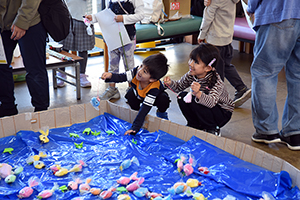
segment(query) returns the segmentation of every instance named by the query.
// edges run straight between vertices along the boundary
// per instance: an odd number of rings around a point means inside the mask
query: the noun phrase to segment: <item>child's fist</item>
[[[92,15],[85,15],[85,19],[86,18],[90,21],[92,21]]]
[[[168,76],[163,79],[165,85],[169,86],[171,83],[171,81],[170,76],[169,78]]]
[[[112,73],[106,72],[104,72],[101,77],[101,79],[106,80],[106,79],[110,79],[112,77]]]

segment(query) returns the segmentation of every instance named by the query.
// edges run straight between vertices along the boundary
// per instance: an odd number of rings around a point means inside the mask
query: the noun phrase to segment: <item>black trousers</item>
[[[220,76],[223,81],[224,81],[224,76],[236,90],[237,91],[239,91],[247,87],[242,80],[237,71],[234,65],[231,64],[231,63],[233,56],[233,48],[231,44],[224,46],[216,46],[219,50],[221,58],[222,58],[223,62],[220,61],[217,63],[216,70]]]
[[[217,126],[221,128],[223,126],[231,119],[232,113],[222,108],[218,105],[214,106],[213,108],[209,108],[195,102],[195,96],[193,96],[192,101],[191,103],[185,103],[183,99],[187,93],[188,92],[183,92],[179,94],[178,103],[182,113],[183,114],[187,121],[187,126],[202,130],[205,129],[210,130],[214,130]]]
[[[166,111],[169,107],[171,101],[170,100],[169,95],[165,92],[163,92],[158,95],[157,96],[153,105],[157,107],[159,112],[166,112]],[[140,108],[140,104],[144,101],[139,99],[138,99],[133,88],[131,87],[128,91],[125,97],[128,101],[129,106],[130,104],[131,109],[135,110],[139,110]]]
[[[12,32],[10,31],[3,31],[1,34],[5,51],[6,58],[7,60],[7,64],[0,64],[0,100],[2,109],[7,110],[15,108],[14,85],[11,63],[14,50],[18,42],[21,53],[26,71],[26,81],[31,97],[31,102],[34,107],[36,111],[46,110],[49,106],[49,87],[48,76],[46,68],[46,31],[43,26],[41,22],[29,28],[26,33],[22,38],[18,40],[14,40],[10,39]]]

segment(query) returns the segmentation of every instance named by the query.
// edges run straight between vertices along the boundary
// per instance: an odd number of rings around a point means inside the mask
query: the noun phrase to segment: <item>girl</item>
[[[187,126],[202,130],[218,135],[220,135],[220,127],[224,126],[230,119],[234,108],[234,104],[227,91],[223,82],[218,74],[215,70],[216,62],[219,58],[219,53],[217,48],[210,44],[202,43],[190,53],[189,65],[190,69],[180,80],[174,81],[167,77],[164,78],[164,84],[176,93],[184,90],[190,86],[191,91],[190,93],[182,92],[178,95],[178,104],[183,114],[187,121]],[[191,101],[186,101],[191,94]]]

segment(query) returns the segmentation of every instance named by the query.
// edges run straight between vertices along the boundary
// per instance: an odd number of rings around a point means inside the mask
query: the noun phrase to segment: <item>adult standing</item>
[[[91,82],[87,79],[88,75],[85,74],[86,70],[87,63],[88,57],[88,50],[93,50],[95,43],[95,39],[94,28],[91,24],[89,31],[83,20],[83,16],[85,16],[87,7],[87,0],[65,0],[72,17],[72,23],[71,23],[69,35],[61,42],[65,51],[77,51],[79,56],[84,59],[78,63],[80,63],[80,83],[83,88],[91,87]],[[64,81],[57,79],[57,87],[64,87],[65,85]],[[66,75],[59,72],[58,75],[66,80]],[[60,68],[64,71],[66,68]]]
[[[0,28],[7,64],[0,64],[0,117],[14,115],[18,113],[17,106],[15,103],[14,90],[13,70],[10,65],[12,60],[14,50],[18,42],[20,49],[26,71],[26,81],[31,97],[31,102],[34,107],[34,112],[45,110],[49,107],[49,85],[46,67],[46,41],[47,33],[41,22],[40,16],[38,12],[38,8],[41,0],[0,0]]]
[[[299,90],[300,84],[300,5],[298,0],[279,0],[275,1],[271,0],[248,0],[248,5],[247,12],[255,15],[253,27],[256,32],[256,39],[254,49],[254,59],[251,67],[252,85],[252,113],[253,123],[256,130],[252,137],[252,141],[259,142],[269,143],[278,142],[285,142],[291,150],[300,150],[300,94]],[[276,103],[278,73],[285,67],[285,72],[287,84],[287,96],[283,112],[282,121],[282,128],[279,132],[278,125],[278,111]]]

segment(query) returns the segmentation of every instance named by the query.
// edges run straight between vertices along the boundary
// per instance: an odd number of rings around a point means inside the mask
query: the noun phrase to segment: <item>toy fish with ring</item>
[[[131,180],[138,180],[137,175],[138,172],[136,172],[132,174],[129,178],[127,177],[120,177],[117,181],[118,184],[124,185],[128,185]]]
[[[82,181],[78,178],[76,178],[75,181],[71,181],[69,182],[67,188],[68,186],[68,190],[77,190],[78,189],[78,185],[82,183]]]
[[[138,166],[139,166],[139,162],[137,158],[134,156],[133,155],[132,159],[127,159],[122,162],[120,166],[120,170],[123,171],[123,170],[128,168],[130,167],[132,163],[134,163]]]
[[[32,186],[33,187],[39,184],[40,181],[38,177],[34,176],[30,178],[29,177],[28,184],[30,186],[25,187],[19,191],[18,198],[22,199],[23,198],[27,198],[31,196],[33,192]]]

